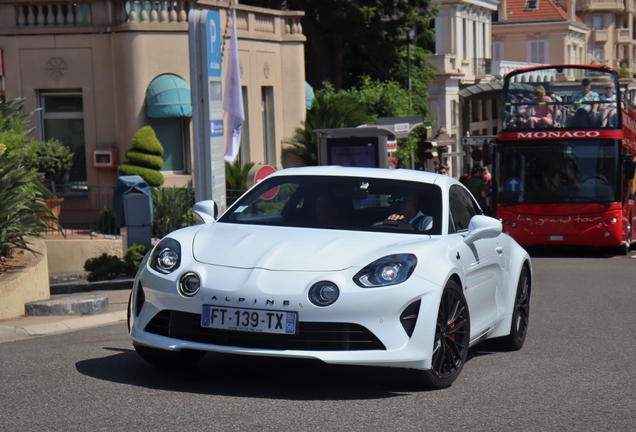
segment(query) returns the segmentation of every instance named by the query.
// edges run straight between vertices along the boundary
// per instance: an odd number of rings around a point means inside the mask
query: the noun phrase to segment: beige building
[[[634,0],[578,0],[576,4],[576,12],[579,18],[592,30],[587,44],[588,62],[604,65],[618,69],[621,64],[625,64],[633,76],[636,72],[634,64],[636,43],[634,39]]]
[[[191,115],[188,110],[189,100],[180,99],[176,116],[152,118],[147,114],[156,90],[180,92],[189,89],[190,71],[188,36],[188,11],[192,8],[211,8],[219,10],[223,31],[227,24],[227,2],[207,1],[198,2],[94,1],[76,3],[24,0],[0,0],[0,49],[2,53],[2,79],[6,100],[24,97],[26,113],[38,109],[35,137],[41,140],[57,137],[75,152],[74,164],[69,178],[55,191],[60,196],[65,196],[85,207],[98,211],[102,206],[85,200],[96,191],[104,195],[118,182],[116,164],[124,161],[134,133],[144,125],[153,126],[166,151],[164,158],[164,186],[185,186],[193,183],[193,160]],[[300,23],[303,12],[280,11],[237,5],[237,32],[246,121],[243,130],[241,157],[242,162],[265,163],[281,169],[281,142],[292,135],[305,117],[304,37]],[[114,148],[115,162],[113,168],[102,162],[94,163],[94,151],[107,152]],[[71,221],[71,212],[63,209],[62,220]],[[108,206],[108,197],[99,199]]]
[[[552,0],[503,0],[500,5],[498,21],[493,22],[492,30],[493,60],[503,60],[517,62],[525,62],[539,64],[582,64],[587,63],[587,41],[590,31],[588,27],[576,14],[578,7],[574,0],[567,0],[559,2]]]

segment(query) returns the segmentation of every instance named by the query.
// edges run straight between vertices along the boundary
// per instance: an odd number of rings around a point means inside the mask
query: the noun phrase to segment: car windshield
[[[370,178],[323,176],[280,176],[265,179],[243,196],[228,209],[219,220],[219,223],[262,225],[360,231],[387,231],[434,235],[441,235],[442,195],[439,186],[426,183]],[[383,221],[401,205],[414,199],[417,215],[421,214],[433,217],[433,225],[424,231],[409,230],[407,224],[401,226],[377,224]]]
[[[567,140],[506,142],[501,151],[500,169],[497,174],[498,196],[498,204],[506,205],[528,203],[583,203],[594,202],[607,203],[618,201],[620,197],[620,180],[618,176],[619,141],[613,140],[589,139],[591,140]]]

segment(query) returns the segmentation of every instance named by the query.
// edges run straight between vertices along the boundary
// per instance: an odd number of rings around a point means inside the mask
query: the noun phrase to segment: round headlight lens
[[[308,296],[311,303],[317,306],[322,306],[320,307],[328,306],[332,304],[338,299],[339,295],[339,288],[332,282],[323,281],[315,284],[310,288]]]
[[[395,281],[399,274],[402,267],[399,263],[390,263],[389,265],[379,266],[376,272],[377,277],[381,280],[385,282],[391,282]]]
[[[176,266],[177,262],[178,264],[179,256],[174,250],[166,248],[161,251],[158,255],[158,263],[163,269],[169,270]]]
[[[189,272],[182,275],[179,280],[179,291],[185,296],[190,297],[196,294],[200,288],[201,282],[199,276],[195,273]]]

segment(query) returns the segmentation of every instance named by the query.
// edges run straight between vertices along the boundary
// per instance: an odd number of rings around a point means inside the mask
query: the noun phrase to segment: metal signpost
[[[221,50],[222,36],[219,10],[190,10],[188,18],[189,22],[189,37],[192,103],[193,113],[194,181],[196,202],[212,199],[216,202],[221,212],[225,211],[226,203],[224,147],[224,113],[222,105],[222,55]]]

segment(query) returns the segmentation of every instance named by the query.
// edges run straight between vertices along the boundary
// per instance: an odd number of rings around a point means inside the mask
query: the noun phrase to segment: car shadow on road
[[[142,360],[133,349],[103,348],[114,353],[105,357],[85,360],[76,363],[76,368],[81,374],[102,380],[166,391],[228,396],[291,400],[352,400],[388,398],[406,396],[410,393],[428,391],[419,384],[421,371],[393,368],[329,365],[317,360],[305,359],[289,359],[208,353],[197,365],[181,370],[170,370],[154,367]]]

